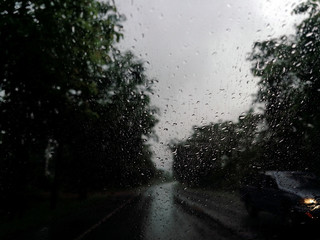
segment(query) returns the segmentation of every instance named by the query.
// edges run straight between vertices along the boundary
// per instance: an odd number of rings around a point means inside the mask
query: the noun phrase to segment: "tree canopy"
[[[0,3],[0,169],[1,200],[13,199],[18,193],[22,196],[30,185],[48,182],[47,188],[52,188],[55,196],[60,186],[85,193],[89,188],[102,189],[108,186],[131,186],[148,182],[155,172],[147,140],[154,134],[153,129],[156,123],[156,109],[150,106],[149,96],[152,91],[152,82],[145,74],[144,64],[129,53],[120,52],[115,45],[123,37],[121,23],[124,19],[112,1],[102,2],[93,0],[67,1],[54,0],[6,1]],[[49,157],[45,158],[45,152],[52,151]]]
[[[299,5],[293,10],[293,14],[303,15],[304,19],[296,27],[295,33],[291,35],[284,35],[276,38],[254,43],[252,51],[248,58],[252,65],[252,74],[258,78],[258,90],[254,103],[262,106],[262,114],[257,114],[250,111],[236,123],[221,122],[205,126],[198,126],[194,128],[194,132],[188,140],[175,142],[172,147],[174,155],[174,169],[176,176],[179,180],[190,184],[205,185],[228,181],[235,186],[248,172],[256,170],[308,170],[320,174],[319,149],[318,144],[320,140],[320,61],[319,57],[320,53],[320,0],[309,0]],[[205,184],[200,182],[205,180]]]
[[[319,35],[320,33],[318,20],[320,16],[319,7],[319,1],[307,1],[294,9],[293,14],[305,14],[306,18],[296,27],[296,33],[292,35],[255,43],[253,51],[249,59],[253,64],[252,72],[260,79],[258,83],[259,89],[256,101],[264,103],[265,107],[265,116],[269,130],[272,137],[267,145],[269,149],[274,149],[273,153],[269,154],[268,158],[273,160],[273,168],[283,168],[294,169],[315,168],[314,171],[319,171],[319,165],[317,159],[320,153],[316,143],[320,140],[319,130],[320,130],[319,120],[320,114],[319,103],[320,97],[319,60],[320,42]]]
[[[200,185],[205,186],[221,186],[223,181],[229,181],[233,183],[238,180],[250,170],[247,164],[257,161],[257,151],[259,126],[258,125],[261,121],[261,116],[250,112],[245,116],[241,116],[236,124],[231,121],[215,123],[203,126],[194,126],[193,134],[186,141],[173,141],[171,144],[171,149],[173,153],[174,161],[173,166],[174,176],[180,181],[189,185],[194,186]]]

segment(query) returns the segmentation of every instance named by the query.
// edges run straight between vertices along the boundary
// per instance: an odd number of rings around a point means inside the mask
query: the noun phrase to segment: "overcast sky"
[[[154,152],[154,160],[158,168],[170,169],[172,164],[172,157],[166,146],[171,139],[184,139],[189,136],[193,125],[202,125],[221,120],[229,120],[236,121],[239,115],[249,109],[252,104],[252,95],[257,91],[256,80],[250,72],[250,64],[246,59],[255,41],[265,40],[284,34],[293,33],[293,27],[298,17],[291,14],[292,8],[302,1],[276,0],[235,0],[231,1],[219,0],[117,0],[116,4],[120,13],[124,14],[128,18],[124,23],[124,38],[119,46],[123,50],[131,50],[137,56],[144,61],[147,68],[147,75],[158,80],[154,88],[156,93],[152,97],[152,104],[160,109],[159,123],[156,127],[156,132],[159,137],[159,143],[152,143]]]

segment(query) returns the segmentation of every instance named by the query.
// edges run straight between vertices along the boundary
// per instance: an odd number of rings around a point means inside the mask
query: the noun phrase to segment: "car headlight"
[[[316,204],[318,202],[313,198],[304,198],[303,201],[303,203],[308,205],[312,204]]]

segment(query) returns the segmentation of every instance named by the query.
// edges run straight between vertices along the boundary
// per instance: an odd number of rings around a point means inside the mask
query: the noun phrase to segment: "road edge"
[[[227,230],[234,235],[244,240],[244,239],[248,240],[250,239],[254,239],[257,237],[254,235],[252,235],[248,233],[246,234],[245,232],[241,232],[231,227],[219,220],[219,218],[213,216],[207,212],[206,213],[205,209],[198,206],[197,205],[197,204],[190,201],[188,202],[187,200],[183,200],[176,195],[174,197],[174,201],[179,204],[191,210],[196,212],[198,214],[211,219],[213,221],[221,226]]]
[[[125,207],[127,206],[135,200],[142,195],[142,192],[140,192],[126,201],[117,208],[113,210],[113,211],[109,213],[104,217],[101,219],[95,224],[90,227],[77,237],[72,240],[81,240],[90,233],[97,228],[106,221],[116,214]]]

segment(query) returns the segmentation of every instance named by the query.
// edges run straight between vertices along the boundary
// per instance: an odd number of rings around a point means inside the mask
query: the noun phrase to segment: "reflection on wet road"
[[[160,239],[213,239],[211,238],[220,239],[230,239],[230,235],[224,231],[218,231],[218,226],[214,226],[214,223],[208,224],[208,222],[198,217],[193,215],[174,202],[175,185],[171,183],[167,184],[159,185],[148,190],[145,194],[152,197],[151,203],[148,209],[148,214],[143,223],[143,230],[142,234],[145,240]]]
[[[193,214],[188,210],[175,203],[174,199],[175,191],[175,183],[169,183],[153,186],[143,193],[141,197],[107,221],[88,235],[85,239],[138,239],[142,240],[165,239],[165,240],[172,239],[237,239],[229,231],[224,229],[219,225],[207,219],[202,218]]]
[[[151,239],[155,238],[164,239],[170,239],[172,236],[172,232],[175,232],[175,224],[174,214],[176,214],[176,209],[174,209],[173,198],[173,184],[167,184],[165,185],[157,186],[148,190],[145,194],[150,195],[152,200],[149,208],[148,215],[144,220],[143,225],[143,234],[145,239]]]

